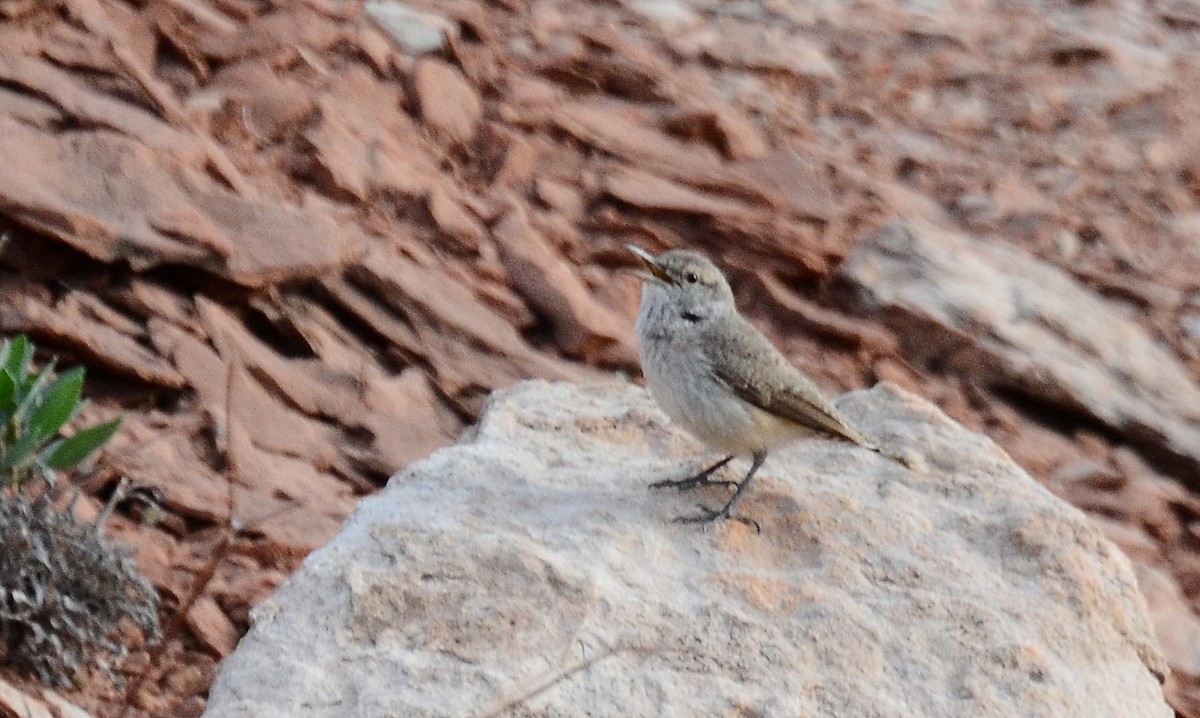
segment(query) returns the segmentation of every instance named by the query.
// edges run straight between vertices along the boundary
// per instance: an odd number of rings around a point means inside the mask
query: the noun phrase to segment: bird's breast
[[[731,453],[742,453],[759,450],[758,439],[761,433],[753,407],[734,395],[729,388],[714,378],[699,332],[676,332],[660,333],[639,331],[639,347],[643,371],[647,384],[660,407],[673,420],[712,448]]]

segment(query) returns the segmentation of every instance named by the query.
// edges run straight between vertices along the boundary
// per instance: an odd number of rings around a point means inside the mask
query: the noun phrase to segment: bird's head
[[[628,249],[641,259],[646,269],[637,273],[644,283],[643,301],[665,302],[683,318],[689,321],[697,321],[734,308],[733,294],[725,277],[712,262],[700,254],[685,250],[670,250],[656,257],[636,246],[627,245]]]

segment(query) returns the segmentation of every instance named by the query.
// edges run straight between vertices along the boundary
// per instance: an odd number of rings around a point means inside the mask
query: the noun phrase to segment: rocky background
[[[638,373],[632,331],[638,292],[623,245],[696,247],[727,269],[743,309],[831,393],[889,380],[934,401],[957,420],[992,437],[1047,487],[1086,511],[1133,560],[1173,673],[1167,695],[1180,716],[1200,716],[1200,131],[1200,3],[1190,0],[848,2],[760,0],[413,0],[404,3],[325,0],[0,0],[0,332],[28,332],[45,351],[89,366],[90,420],[124,413],[127,425],[92,471],[77,478],[94,513],[124,476],[142,488],[111,523],[163,596],[168,640],[131,660],[122,688],[95,681],[66,696],[99,716],[198,716],[219,662],[247,629],[247,612],[335,530],[357,501],[410,461],[454,440],[491,390],[527,377],[578,379]]]

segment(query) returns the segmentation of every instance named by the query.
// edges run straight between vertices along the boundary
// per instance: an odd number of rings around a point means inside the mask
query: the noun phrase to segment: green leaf
[[[52,453],[46,458],[45,463],[49,466],[56,469],[64,469],[77,465],[110,439],[116,432],[122,423],[119,417],[108,422],[85,429],[68,438]]]
[[[13,415],[13,421],[20,425],[24,426],[28,418],[36,409],[41,402],[46,386],[52,378],[57,359],[52,359],[35,378],[33,382],[24,387],[18,384],[16,399],[19,403]],[[21,377],[17,377],[19,383]]]
[[[77,367],[64,373],[47,388],[43,399],[31,417],[29,431],[43,440],[53,436],[75,415],[80,400],[85,371],[82,367]]]
[[[9,414],[15,405],[14,399],[16,390],[16,382],[6,367],[0,366],[0,419],[6,419]]]
[[[0,351],[0,362],[11,376],[19,380],[28,374],[28,369],[33,353],[33,347],[29,342],[26,336],[22,334],[10,340],[6,340]]]

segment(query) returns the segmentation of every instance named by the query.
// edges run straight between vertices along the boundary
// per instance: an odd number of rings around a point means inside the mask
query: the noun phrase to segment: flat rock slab
[[[1062,407],[1106,424],[1181,475],[1195,476],[1200,470],[1200,390],[1178,360],[1142,327],[1128,309],[1100,297],[1058,268],[1002,243],[981,241],[922,223],[888,225],[856,248],[841,266],[841,274],[859,289],[864,306],[887,315],[912,358],[938,361],[961,370],[982,383],[1011,388],[1039,402]]]
[[[985,437],[966,431],[931,405],[886,385],[844,396],[838,406],[870,435],[912,459],[915,471],[854,446],[808,441],[771,455],[740,509],[760,522],[762,531],[731,521],[705,529],[671,519],[724,498],[723,488],[688,496],[646,490],[650,480],[686,475],[702,457],[699,446],[668,424],[644,390],[628,385],[591,386],[529,381],[493,395],[479,424],[459,441],[393,477],[386,490],[364,501],[340,533],[254,611],[254,627],[222,667],[205,714],[211,718],[294,716],[692,716],[703,715],[922,716],[1172,716],[1159,687],[1164,665],[1127,559],[1078,511],[1046,492]]]
[[[319,276],[341,268],[361,252],[362,235],[339,225],[333,212],[239,196],[211,180],[204,171],[188,166],[182,157],[113,133],[81,132],[69,142],[0,115],[0,149],[16,171],[0,174],[0,207],[20,223],[56,239],[103,263],[127,262],[136,270],[175,264],[201,268],[239,284],[252,287]]]

